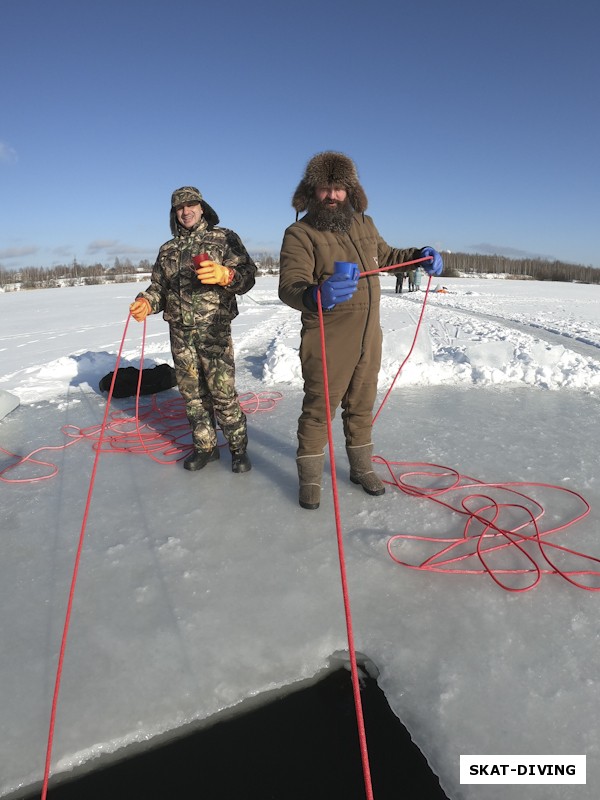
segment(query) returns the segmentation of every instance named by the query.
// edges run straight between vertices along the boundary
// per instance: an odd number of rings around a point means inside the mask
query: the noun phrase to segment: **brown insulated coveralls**
[[[305,393],[298,429],[298,456],[321,454],[327,441],[327,429],[318,313],[310,299],[310,287],[321,283],[334,272],[334,261],[356,262],[360,271],[364,272],[419,258],[419,248],[398,249],[390,247],[381,237],[370,216],[355,214],[348,233],[315,230],[304,218],[291,225],[285,232],[281,251],[279,296],[284,303],[302,312],[302,323],[300,353]],[[346,445],[357,446],[370,443],[373,408],[376,396],[381,357],[382,334],[380,324],[380,281],[378,275],[360,277],[357,290],[351,299],[324,313],[324,321],[331,413],[332,419],[340,402]]]

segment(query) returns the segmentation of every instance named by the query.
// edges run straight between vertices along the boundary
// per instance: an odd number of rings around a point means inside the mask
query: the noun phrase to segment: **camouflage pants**
[[[216,424],[218,423],[232,451],[245,451],[247,444],[247,432],[246,417],[241,408],[235,386],[235,367],[233,346],[229,322],[187,329],[170,326],[171,347],[178,386],[185,402],[187,417],[192,429],[194,447],[202,452],[210,450],[217,445]]]

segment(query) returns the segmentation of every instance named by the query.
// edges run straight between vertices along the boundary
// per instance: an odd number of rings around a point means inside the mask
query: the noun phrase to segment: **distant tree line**
[[[148,259],[142,259],[135,265],[129,258],[123,259],[115,258],[112,267],[98,262],[88,265],[82,263],[75,259],[68,264],[61,264],[48,268],[30,266],[19,269],[6,269],[0,265],[0,289],[9,290],[13,288],[25,289],[56,288],[67,286],[104,284],[111,282],[132,282],[138,280],[146,280],[154,265]],[[251,254],[258,265],[260,274],[278,274],[279,266],[278,258],[268,253]]]
[[[472,274],[504,275],[516,279],[531,279],[545,281],[577,282],[595,284],[600,283],[600,269],[566,262],[537,259],[515,259],[497,255],[468,254],[457,252],[443,252],[444,267],[443,276],[456,277]],[[146,259],[141,260],[135,265],[128,259],[115,258],[112,266],[95,263],[87,266],[75,259],[68,264],[63,264],[48,268],[29,266],[16,271],[0,267],[0,288],[7,290],[14,288],[27,289],[100,284],[110,282],[130,282],[145,279],[152,268],[152,263]],[[279,270],[279,256],[268,252],[251,253],[259,268],[259,274],[277,275]]]
[[[464,274],[488,274],[507,275],[517,279],[532,279],[542,281],[576,282],[587,283],[600,283],[600,269],[566,262],[527,258],[528,259],[515,259],[497,255],[468,254],[457,252],[443,252],[444,270],[443,274],[447,277],[458,277]]]
[[[49,268],[29,266],[16,270],[10,270],[0,267],[0,288],[18,284],[21,289],[50,288],[65,286],[102,284],[108,282],[128,282],[135,279],[135,274],[139,272],[150,271],[152,267],[148,260],[141,260],[136,268],[129,259],[121,260],[116,258],[112,267],[98,263],[88,265],[78,262],[76,258],[70,264],[62,264]]]

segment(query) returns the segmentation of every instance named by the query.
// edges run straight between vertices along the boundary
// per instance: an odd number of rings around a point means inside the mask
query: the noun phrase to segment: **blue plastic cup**
[[[334,273],[343,275],[350,278],[354,275],[354,270],[358,268],[357,264],[352,262],[340,261],[336,261],[334,264]]]

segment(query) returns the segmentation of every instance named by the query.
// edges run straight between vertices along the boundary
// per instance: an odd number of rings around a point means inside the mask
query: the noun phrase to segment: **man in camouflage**
[[[187,416],[192,429],[194,450],[184,462],[184,468],[196,471],[219,458],[216,429],[218,422],[232,454],[232,471],[238,473],[250,471],[251,463],[247,453],[247,424],[235,387],[235,365],[230,321],[238,315],[236,296],[248,292],[255,283],[256,267],[237,234],[231,230],[217,226],[220,219],[195,187],[185,186],[173,192],[171,200],[170,225],[173,238],[160,247],[149,287],[138,295],[129,308],[133,317],[141,322],[148,314],[162,312],[170,328],[170,342],[178,385],[185,402]],[[192,258],[201,254],[208,254],[199,265]]]

